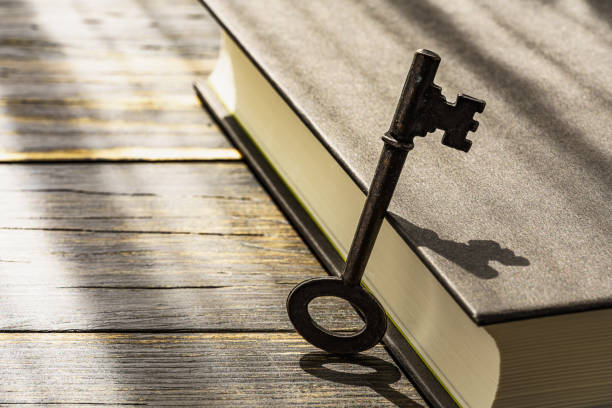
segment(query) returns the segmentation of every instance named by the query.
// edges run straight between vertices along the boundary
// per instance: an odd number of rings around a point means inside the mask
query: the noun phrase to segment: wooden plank
[[[29,229],[101,230],[109,232],[134,231],[204,234],[233,234],[286,236],[295,235],[287,222],[254,179],[243,163],[197,164],[142,164],[19,165],[0,166],[0,191],[5,199],[0,202],[0,228]]]
[[[163,195],[181,194],[196,195],[219,195],[244,198],[248,196],[257,201],[270,199],[243,163],[197,164],[187,164],[173,163],[158,165],[144,164],[115,164],[111,165],[99,164],[33,165],[20,164],[0,166],[0,192],[9,192],[17,188],[28,189],[40,189],[77,188],[95,191],[108,191],[125,194],[144,195],[148,193]]]
[[[143,48],[150,51],[161,52],[167,49],[190,53],[202,52],[218,45],[218,29],[201,7],[195,2],[174,2],[171,7],[161,2],[148,0],[144,2],[120,2],[88,3],[56,1],[51,8],[48,4],[32,2],[20,2],[16,4],[2,5],[3,14],[0,18],[0,37],[15,41],[4,43],[0,42],[0,47],[12,45],[21,48],[32,46],[48,48],[63,46],[69,48],[85,49],[87,45],[104,45],[108,48],[132,45],[130,51],[136,51],[143,44],[150,44],[155,46]],[[39,40],[34,42],[19,41],[22,37]]]
[[[316,260],[242,163],[206,164],[177,164],[144,164],[22,165],[0,166],[0,257],[0,330],[291,330],[284,305],[289,290],[301,280],[325,274]],[[346,304],[336,303],[326,307],[322,303],[315,310],[321,321],[334,330],[360,326],[354,313]]]
[[[77,76],[81,72],[98,75],[118,74],[136,76],[142,74],[153,74],[162,75],[167,73],[182,74],[187,80],[195,74],[208,74],[214,67],[215,59],[186,59],[182,57],[159,57],[155,56],[139,57],[130,63],[120,58],[99,61],[91,58],[53,59],[43,59],[38,55],[36,59],[27,59],[11,57],[0,59],[0,65],[6,69],[19,69],[28,72],[37,71],[39,75],[43,73],[56,74],[63,73]]]
[[[152,116],[145,120],[135,120],[123,118],[118,118],[108,119],[103,117],[79,116],[64,118],[57,118],[42,116],[16,116],[4,115],[0,120],[0,126],[4,129],[12,130],[18,134],[30,134],[36,131],[34,129],[46,128],[48,134],[50,125],[54,127],[54,133],[63,133],[66,137],[71,131],[79,133],[85,132],[90,133],[95,132],[100,134],[106,129],[113,132],[120,133],[126,130],[140,130],[140,132],[146,134],[153,131],[157,128],[167,133],[176,132],[196,132],[201,136],[205,135],[210,129],[208,122],[200,123],[169,123],[159,122]]]
[[[34,97],[12,98],[6,97],[0,100],[0,106],[11,106],[23,108],[26,113],[30,110],[36,109],[41,111],[52,117],[65,115],[72,113],[63,111],[68,107],[82,109],[101,109],[115,111],[135,111],[133,113],[140,111],[147,111],[151,110],[164,112],[173,111],[187,111],[191,113],[196,113],[190,108],[198,107],[199,101],[190,94],[180,95],[161,95],[153,98],[149,95],[131,93],[127,95],[109,95],[105,97],[98,96],[94,99],[78,98],[67,98]],[[49,110],[48,114],[45,110]]]
[[[177,149],[184,148],[189,149],[193,148],[200,149],[230,149],[229,143],[219,134],[214,134],[208,137],[190,132],[170,132],[163,129],[145,133],[136,129],[118,130],[86,133],[69,129],[69,132],[63,134],[57,133],[57,129],[53,127],[37,126],[33,133],[24,133],[9,131],[0,132],[0,144],[4,150],[22,153],[59,150],[74,150],[77,145],[76,150],[115,149],[133,149],[137,147],[149,149]]]
[[[291,406],[309,407],[376,406],[421,407],[423,403],[409,383],[392,363],[382,347],[377,347],[365,354],[349,359],[334,357],[318,352],[295,334],[241,333],[149,335],[131,334],[28,334],[0,334],[0,354],[3,364],[0,374],[0,404],[71,405],[141,405],[234,407]]]
[[[294,285],[306,278],[323,275],[321,268],[298,240],[285,237],[263,237],[128,233],[114,234],[95,232],[72,233],[51,229],[44,231],[0,231],[0,279],[0,331],[89,331],[96,330],[121,331],[180,330],[213,331],[292,330],[285,309],[285,299]],[[348,327],[344,316],[349,310],[335,310],[332,306],[324,317],[328,327],[339,329]]]
[[[198,77],[206,76],[213,68],[218,50],[218,28],[197,3],[173,4],[172,8],[158,1],[126,3],[106,2],[93,4],[59,0],[51,7],[42,3],[7,2],[0,19],[0,148],[13,152],[24,152],[75,149],[98,149],[140,147],[156,148],[165,147],[230,148],[228,143],[201,109],[191,90],[191,83]]]
[[[3,149],[9,149],[14,151],[105,148],[128,147],[169,147],[226,148],[231,146],[206,115],[201,113],[194,98],[193,106],[180,111],[165,110],[164,102],[151,97],[149,104],[158,104],[159,109],[151,109],[145,106],[138,108],[132,105],[131,109],[117,110],[78,107],[70,104],[71,98],[66,102],[60,97],[56,106],[46,106],[39,103],[31,104],[10,104],[0,108],[0,134],[0,143]],[[8,98],[0,99],[6,103],[15,99]],[[102,101],[97,104],[111,103]],[[189,91],[186,85],[185,92]],[[117,104],[122,104],[120,99]]]

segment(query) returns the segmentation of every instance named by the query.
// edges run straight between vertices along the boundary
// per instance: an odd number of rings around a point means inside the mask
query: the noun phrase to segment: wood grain
[[[2,284],[0,288],[0,331],[101,331],[237,331],[266,331],[291,330],[284,306],[285,300],[291,288],[301,280],[321,274],[320,268],[299,242],[278,244],[279,238],[267,239],[244,237],[140,234],[74,233],[51,231],[3,231],[0,235],[3,252],[0,262]],[[343,311],[331,309],[324,320],[334,322],[340,327],[344,327]]]
[[[248,407],[277,406],[337,407],[376,406],[422,407],[422,402],[411,386],[392,363],[382,347],[378,347],[358,358],[343,359],[318,353],[294,334],[246,333],[147,335],[133,334],[102,334],[0,334],[0,355],[3,365],[0,375],[0,404],[121,405]]]
[[[160,1],[132,2],[106,2],[102,5],[59,0],[51,7],[43,2],[3,2],[0,23],[0,147],[12,152],[75,149],[96,149],[126,147],[191,147],[224,148],[229,147],[227,142],[202,111],[191,89],[191,84],[197,77],[206,77],[213,67],[218,50],[218,29],[197,4],[174,4],[170,7]]]
[[[310,277],[324,275],[322,268],[242,163],[210,164],[132,164],[28,165],[0,166],[0,193],[5,199],[0,202],[0,330],[193,330],[197,331],[242,330],[291,330],[283,303],[294,284]],[[319,317],[329,328],[344,329],[358,326],[356,315],[346,306],[320,304]]]
[[[0,191],[6,199],[0,202],[0,229],[42,229],[114,231],[144,231],[165,233],[264,235],[295,235],[287,222],[254,179],[244,164],[175,164],[100,164],[24,166],[19,165],[0,167]]]

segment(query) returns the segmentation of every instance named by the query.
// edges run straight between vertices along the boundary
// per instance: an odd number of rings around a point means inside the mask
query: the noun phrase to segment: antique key
[[[377,344],[386,332],[386,315],[380,303],[360,285],[362,277],[402,169],[408,152],[413,149],[414,136],[423,136],[438,129],[444,130],[443,144],[465,152],[470,149],[471,141],[466,139],[468,131],[476,132],[479,123],[472,118],[476,112],[482,113],[486,102],[462,94],[458,95],[455,105],[448,103],[442,94],[441,88],[433,83],[441,58],[433,52],[421,49],[416,52],[389,130],[383,137],[384,145],[349,252],[341,279],[333,277],[315,278],[300,283],[290,293],[287,300],[287,308],[290,320],[297,331],[309,342],[319,348],[332,353],[350,354],[366,350]],[[365,325],[360,331],[350,334],[340,334],[329,331],[317,324],[309,314],[308,305],[313,299],[322,296],[332,296],[347,300],[358,310],[365,321]]]

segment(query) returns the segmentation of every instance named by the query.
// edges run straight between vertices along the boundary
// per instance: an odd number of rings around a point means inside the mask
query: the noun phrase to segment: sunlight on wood
[[[183,161],[228,161],[241,160],[242,156],[238,150],[231,148],[209,148],[187,147],[179,148],[121,147],[123,148],[89,149],[71,149],[44,151],[19,152],[15,151],[0,150],[0,163],[43,162],[68,161]]]

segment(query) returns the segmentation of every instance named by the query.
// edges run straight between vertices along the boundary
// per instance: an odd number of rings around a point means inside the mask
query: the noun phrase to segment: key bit
[[[443,144],[465,152],[470,149],[471,141],[467,139],[467,133],[476,131],[479,123],[472,118],[476,112],[483,113],[485,102],[462,94],[458,95],[455,105],[448,103],[442,94],[441,88],[433,83],[440,60],[439,55],[427,50],[418,50],[415,55],[389,130],[383,138],[384,145],[352,243],[341,279],[331,277],[310,279],[299,284],[292,290],[287,299],[287,308],[290,320],[296,329],[308,342],[328,352],[348,354],[366,350],[377,344],[386,332],[386,315],[380,303],[360,285],[366,266],[408,153],[414,147],[413,140],[417,135],[423,137],[437,129],[444,129]],[[359,310],[365,321],[364,329],[352,334],[338,334],[327,330],[315,323],[308,311],[308,304],[314,299],[323,296],[342,297]]]
[[[442,89],[433,82],[436,73],[440,62],[440,57],[431,51],[419,49],[415,55],[412,67],[407,79],[390,130],[386,133],[389,137],[394,138],[406,145],[412,146],[414,137],[418,136],[423,137],[437,129],[445,130],[442,140],[444,145],[466,152],[471,148],[471,141],[467,139],[468,131],[476,132],[479,123],[473,119],[474,113],[482,113],[485,107],[485,102],[467,95],[459,94],[455,104],[448,103],[442,93]]]

